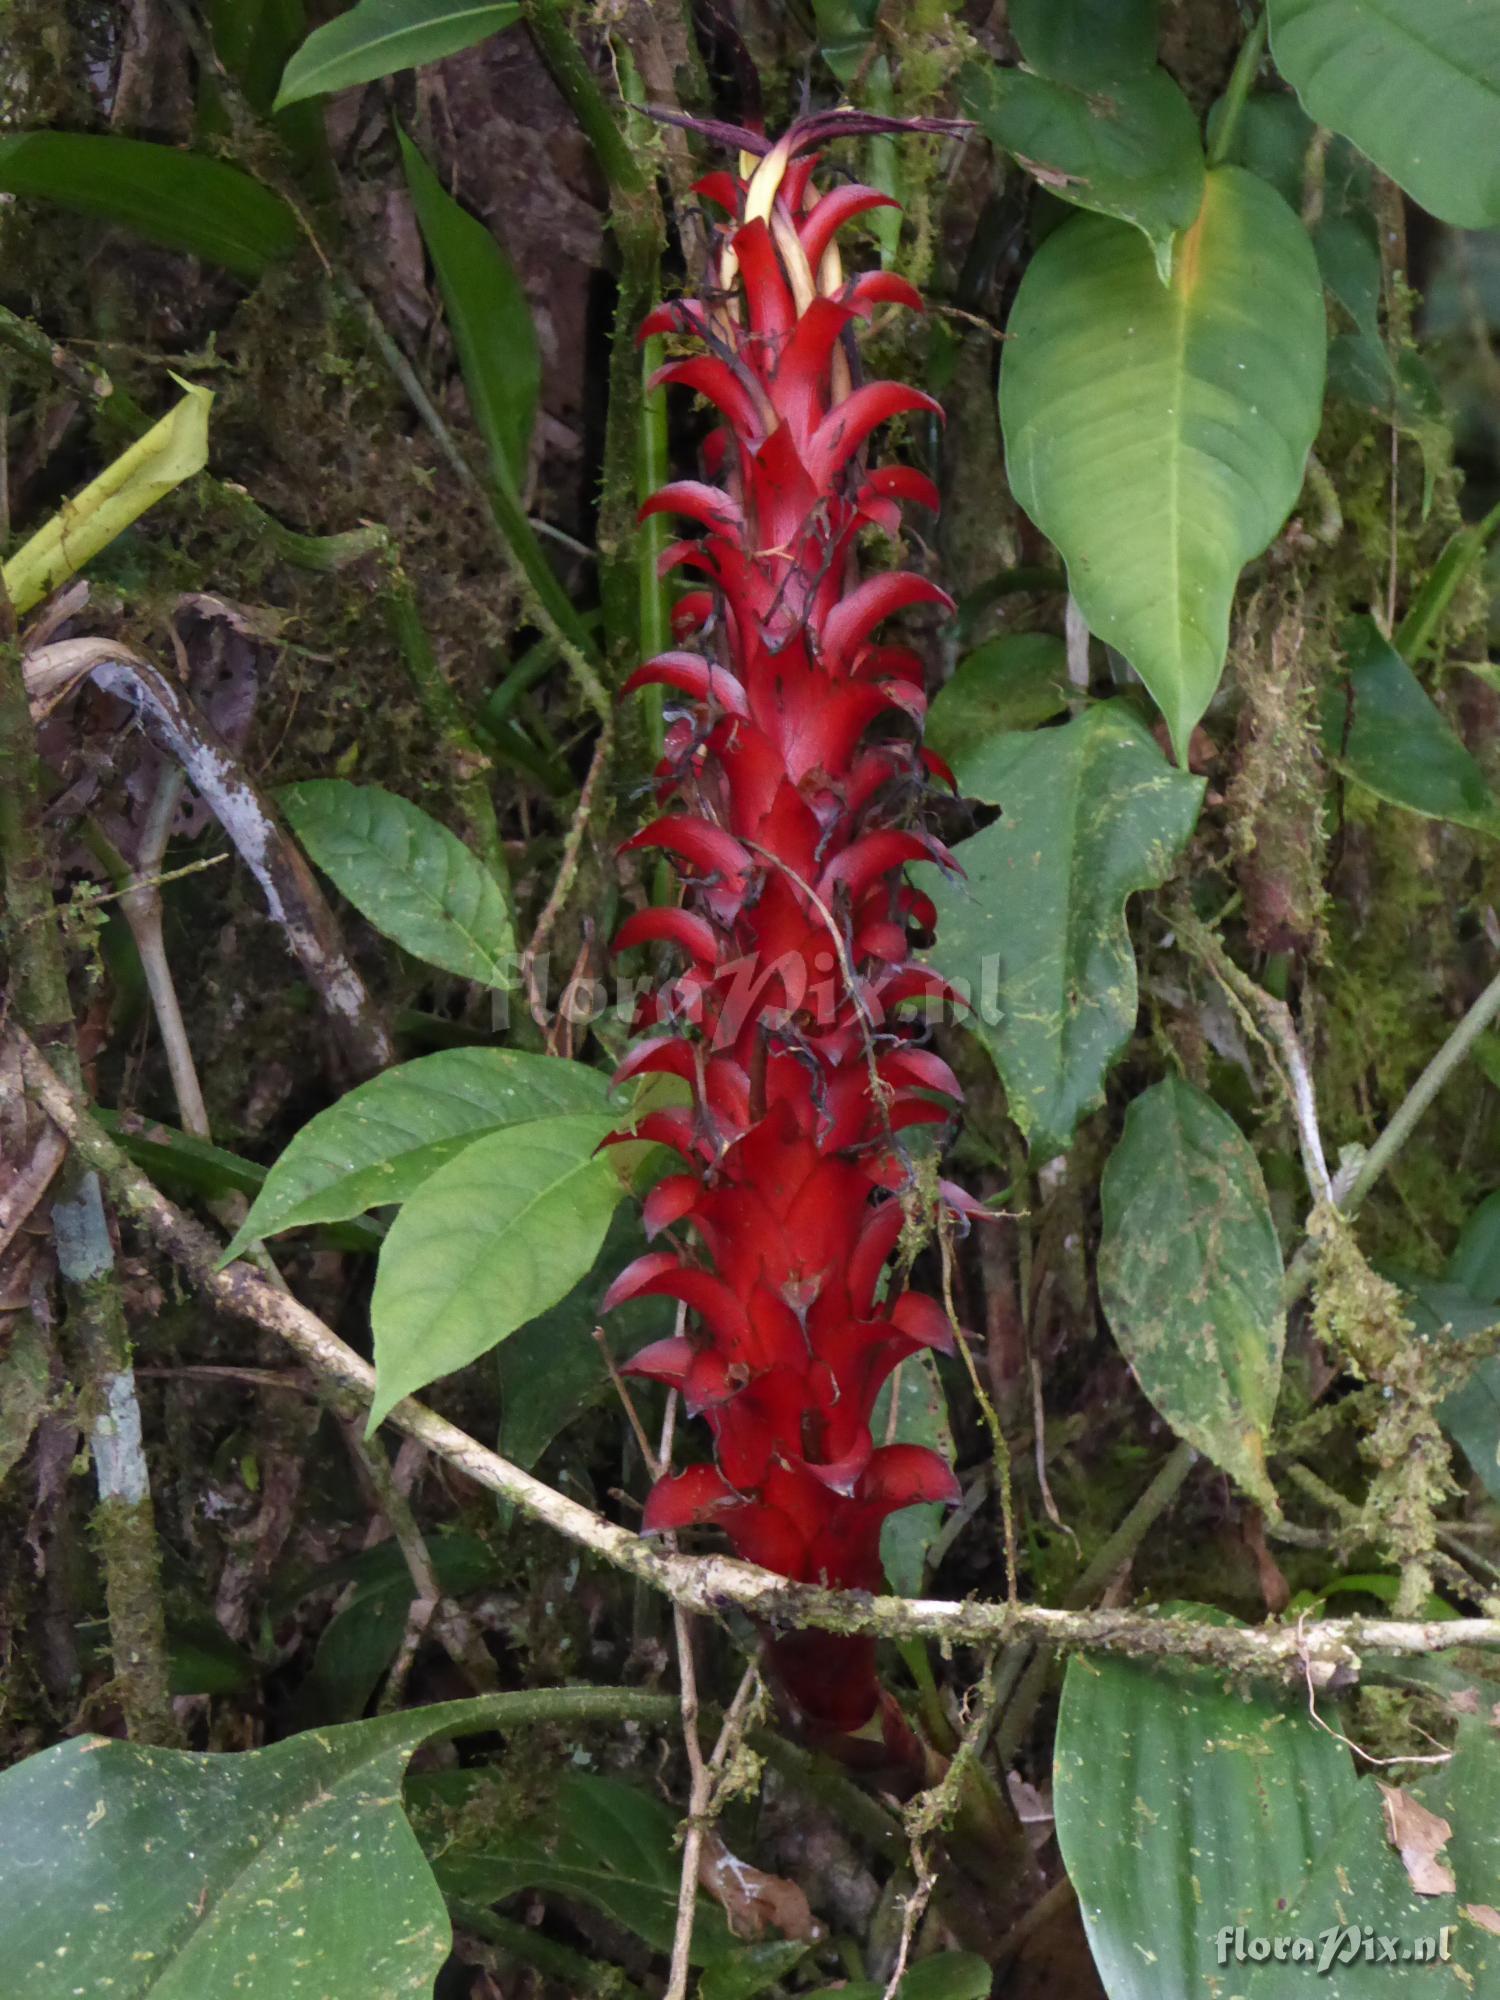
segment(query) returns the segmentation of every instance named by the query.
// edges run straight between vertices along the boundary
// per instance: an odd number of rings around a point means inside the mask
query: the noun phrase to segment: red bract
[[[880,1387],[905,1356],[952,1341],[946,1314],[929,1296],[883,1284],[916,1183],[900,1134],[950,1117],[959,1088],[946,1063],[915,1044],[898,1003],[947,995],[941,979],[909,962],[912,930],[931,922],[931,903],[905,882],[906,862],[948,857],[912,820],[938,763],[920,751],[923,669],[913,652],[874,639],[884,619],[918,603],[952,604],[935,584],[904,571],[859,578],[856,541],[868,526],[894,534],[902,502],[935,506],[932,484],[910,468],[870,469],[864,451],[874,429],[898,413],[939,407],[917,389],[855,381],[851,328],[878,304],[921,305],[910,285],[882,272],[846,280],[834,242],[838,227],[887,198],[863,187],[813,188],[810,150],[825,134],[812,120],[794,128],[740,176],[713,173],[699,190],[728,213],[710,297],[658,307],[644,331],[691,335],[705,351],[662,368],[657,379],[695,390],[722,416],[704,457],[716,483],[674,481],[644,511],[673,511],[702,532],[669,548],[665,564],[706,580],[678,605],[677,635],[699,647],[643,664],[628,686],[660,685],[675,692],[659,779],[662,814],[625,845],[670,855],[684,884],[683,907],[631,916],[615,947],[669,942],[685,954],[686,968],[645,1006],[640,1025],[653,1030],[622,1065],[621,1078],[664,1072],[687,1082],[692,1106],[647,1117],[640,1130],[676,1149],[687,1168],[658,1184],[645,1206],[648,1233],[673,1243],[637,1259],[612,1286],[605,1309],[642,1295],[680,1301],[688,1331],[639,1353],[632,1372],[672,1384],[712,1433],[714,1460],[659,1480],[644,1513],[647,1533],[711,1521],[742,1556],[795,1580],[878,1591],[882,1521],[907,1504],[958,1497],[952,1468],[931,1450],[872,1441],[870,1418]],[[877,1705],[873,1642],[805,1632],[771,1642],[772,1667],[811,1722],[837,1732],[861,1727]]]

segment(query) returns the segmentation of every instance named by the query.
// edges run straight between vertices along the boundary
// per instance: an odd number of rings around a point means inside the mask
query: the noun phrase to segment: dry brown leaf
[[[704,1835],[699,1864],[699,1885],[723,1907],[731,1931],[736,1937],[756,1939],[770,1926],[792,1941],[815,1942],[824,1935],[801,1888],[790,1880],[761,1871],[737,1858],[717,1835],[710,1831]]]
[[[1481,1905],[1463,1905],[1461,1913],[1481,1928],[1493,1935],[1500,1936],[1500,1912],[1491,1906]]]
[[[1399,1853],[1413,1890],[1420,1895],[1450,1894],[1457,1887],[1452,1869],[1436,1858],[1453,1831],[1450,1822],[1426,1808],[1414,1796],[1377,1779],[1382,1796],[1387,1839]]]

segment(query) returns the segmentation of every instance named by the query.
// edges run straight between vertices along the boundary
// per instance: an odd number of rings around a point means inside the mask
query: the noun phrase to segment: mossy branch
[[[1024,1642],[1202,1665],[1219,1671],[1322,1687],[1345,1685],[1360,1675],[1365,1653],[1415,1657],[1472,1648],[1500,1652],[1500,1618],[1418,1621],[1348,1618],[1285,1626],[1233,1627],[1144,1610],[1072,1610],[1004,1602],[911,1600],[795,1584],[737,1558],[667,1553],[511,1464],[412,1397],[395,1407],[389,1420],[458,1471],[591,1554],[651,1586],[687,1609],[717,1616],[735,1607],[773,1628],[807,1627],[895,1639],[918,1637],[982,1646]],[[285,1341],[317,1374],[371,1400],[376,1371],[311,1311],[244,1262],[221,1267],[222,1249],[202,1226],[176,1208],[132,1165],[96,1120],[84,1096],[58,1076],[28,1035],[15,1031],[27,1089],[87,1163],[102,1175],[120,1209],[219,1307]]]

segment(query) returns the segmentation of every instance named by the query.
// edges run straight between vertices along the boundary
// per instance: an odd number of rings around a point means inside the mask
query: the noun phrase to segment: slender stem
[[[102,1560],[111,1648],[121,1705],[132,1737],[171,1744],[179,1735],[170,1702],[159,1547],[124,1310],[99,1175],[75,1150],[51,1209],[59,1267],[68,1306],[68,1327],[86,1403],[98,1499],[95,1524]],[[10,604],[0,608],[0,867],[4,935],[9,955],[10,999],[18,1018],[33,1027],[67,1080],[64,1087],[82,1094],[63,942],[54,905],[49,856],[42,833],[41,769]]]
[[[121,898],[121,907],[135,943],[167,1061],[181,1127],[193,1137],[211,1141],[211,1128],[164,940],[160,870],[175,810],[186,783],[182,769],[174,763],[163,770],[141,839],[129,886]]]
[[[612,193],[640,196],[647,192],[649,181],[596,82],[575,33],[556,0],[521,0],[522,14],[548,68],[587,137]]]
[[[1242,112],[1266,49],[1269,20],[1264,11],[1251,29],[1240,49],[1225,94],[1218,129],[1208,153],[1209,168],[1219,166],[1227,157]]]
[[[687,2000],[698,1890],[698,1877],[711,1794],[711,1780],[698,1737],[699,1709],[691,1618],[679,1603],[674,1606],[674,1630],[678,1662],[682,1732],[690,1773],[689,1807],[683,1834],[682,1858],[671,1961],[665,2000]]]

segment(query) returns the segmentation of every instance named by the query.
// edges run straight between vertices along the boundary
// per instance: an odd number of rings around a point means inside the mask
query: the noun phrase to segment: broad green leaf
[[[8,1343],[0,1358],[0,1484],[25,1454],[36,1428],[52,1401],[49,1346],[31,1313],[23,1311],[6,1315]]]
[[[306,31],[304,0],[255,0],[255,4],[245,4],[245,0],[206,0],[204,12],[219,60],[240,85],[251,108],[262,118],[274,112],[278,77],[287,57]]]
[[[1270,543],[1297,497],[1320,416],[1326,340],[1322,285],[1306,231],[1276,194],[1240,168],[1211,169],[1200,214],[1177,246],[1170,286],[1159,283],[1149,247],[1136,230],[1102,217],[1078,217],[1048,237],[1026,271],[1009,324],[999,394],[1008,470],[1014,495],[1065,557],[1073,596],[1094,631],[1124,654],[1159,703],[1183,763],[1192,730],[1216,689],[1226,653],[1230,606],[1240,569]]]
[[[1500,1191],[1496,1191],[1482,1201],[1465,1222],[1445,1273],[1450,1282],[1463,1286],[1477,1299],[1486,1304],[1500,1304]]]
[[[403,163],[423,237],[437,275],[475,423],[485,443],[496,480],[511,495],[518,493],[525,480],[540,388],[540,358],[528,301],[519,279],[492,233],[451,198],[404,132],[399,134]]]
[[[256,1666],[250,1655],[232,1642],[215,1619],[206,1612],[185,1621],[168,1620],[169,1687],[172,1695],[231,1694],[254,1686],[256,1679]]]
[[[401,1398],[470,1363],[564,1296],[592,1266],[624,1187],[609,1150],[598,1150],[619,1119],[568,1114],[494,1132],[475,1141],[427,1179],[399,1212],[379,1261],[371,1309],[377,1384],[370,1420],[373,1429]]]
[[[1274,1509],[1263,1453],[1280,1385],[1285,1326],[1282,1258],[1256,1155],[1232,1119],[1201,1091],[1173,1077],[1135,1098],[1101,1180],[1102,1235],[1097,1266],[1101,1301],[1112,1331],[1147,1397],[1176,1432]]]
[[[321,199],[331,192],[328,145],[321,107],[309,101],[283,110],[274,107],[283,68],[307,31],[303,0],[205,0],[203,11],[216,54],[258,118],[270,120],[306,190]],[[233,139],[233,115],[225,104],[219,78],[205,65],[199,72],[198,136]]]
[[[496,1790],[481,1774],[458,1772],[411,1783],[412,1816],[444,1893],[472,1902],[491,1903],[526,1889],[548,1891],[584,1902],[625,1927],[660,1952],[671,1950],[681,1869],[677,1817],[658,1797],[616,1778],[570,1772],[536,1810],[517,1820],[513,1796],[496,1797],[490,1814],[481,1810],[485,1792]],[[693,1962],[702,1966],[724,1957],[734,1945],[721,1911],[700,1898],[693,1942]],[[463,1811],[476,1798],[481,1809]]]
[[[415,1592],[406,1558],[393,1539],[303,1580],[302,1593],[334,1584],[350,1586],[319,1638],[311,1672],[296,1693],[296,1712],[303,1725],[351,1721],[362,1713],[401,1646]],[[435,1578],[446,1597],[461,1597],[495,1580],[495,1560],[483,1543],[468,1533],[439,1533],[427,1538]]]
[[[476,0],[362,0],[314,31],[287,62],[274,105],[278,111],[298,101],[362,84],[457,53],[513,25],[521,9],[511,0],[476,4]]]
[[[1393,1967],[1359,1960],[1316,1971],[1325,1931],[1353,1923],[1413,1943],[1457,1922],[1456,1897],[1417,1897],[1384,1834],[1380,1796],[1372,1784],[1357,1779],[1348,1750],[1310,1720],[1304,1701],[1246,1693],[1218,1676],[1080,1656],[1070,1661],[1064,1685],[1053,1772],[1058,1842],[1079,1899],[1094,1959],[1109,2000],[1288,1999],[1303,1984],[1333,2000],[1377,2000],[1414,1984]],[[1308,1939],[1305,1962],[1250,1961],[1248,1941]],[[1455,1931],[1453,1990],[1457,1966],[1475,1970],[1487,1953]]]
[[[1491,1498],[1500,1500],[1500,1356],[1493,1353],[1478,1361],[1466,1379],[1444,1397],[1437,1411],[1442,1427],[1459,1446]],[[1454,1263],[1452,1259],[1444,1281],[1396,1273],[1405,1293],[1404,1305],[1418,1336],[1431,1341],[1469,1341],[1490,1331],[1500,1320],[1500,1296],[1479,1294],[1453,1275]]]
[[[0,191],[50,200],[130,228],[153,241],[203,257],[252,280],[271,264],[291,254],[303,241],[294,215],[281,198],[230,164],[169,146],[109,135],[30,131],[0,136]]]
[[[509,988],[515,977],[515,942],[511,916],[501,884],[461,841],[417,805],[378,786],[330,779],[305,781],[282,790],[277,797],[298,838],[321,869],[375,928],[422,962],[497,988]]]
[[[401,1804],[402,1779],[412,1751],[432,1737],[503,1729],[535,1720],[536,1696],[524,1691],[410,1711],[294,1737],[271,1748],[233,1754],[196,1754],[140,1747],[94,1735],[74,1738],[0,1773],[0,1958],[9,1987],[29,2000],[75,2000],[80,1991],[114,2000],[363,2000],[429,1993],[451,1944],[447,1912]],[[597,1691],[580,1688],[580,1714],[597,1712]],[[546,1697],[549,1716],[558,1713],[556,1691]]]
[[[1421,205],[1444,221],[1474,229],[1500,224],[1500,21],[1485,0],[1269,0],[1271,46],[1278,67],[1314,121],[1346,136]]]
[[[1343,636],[1348,665],[1347,679],[1330,681],[1323,691],[1322,724],[1325,751],[1349,775],[1385,801],[1429,817],[1446,820],[1489,834],[1500,834],[1500,805],[1481,768],[1398,653],[1368,618],[1353,621]]]
[[[174,408],[68,502],[3,566],[5,589],[16,613],[26,612],[55,590],[165,495],[201,470],[207,462],[209,410],[214,396],[206,389],[179,384],[187,391]]]
[[[727,1954],[704,1972],[698,1991],[698,2000],[751,2000],[777,1986],[783,1977],[792,1972],[809,1951],[809,1945],[790,1940],[768,1940]]]
[[[993,1974],[984,1960],[971,1953],[946,1951],[923,1960],[906,1972],[898,1989],[898,2000],[988,2000],[993,1984]],[[805,1996],[803,2000],[884,2000],[886,1989],[884,1982],[851,1981],[834,1988],[822,1988]]]
[[[506,1049],[462,1048],[433,1053],[386,1071],[350,1092],[305,1125],[274,1164],[225,1257],[229,1260],[265,1237],[290,1228],[345,1220],[373,1208],[405,1201],[429,1175],[478,1137],[495,1130],[565,1113],[603,1112],[608,1079],[587,1065]]]
[[[951,1463],[954,1455],[954,1442],[943,1386],[932,1354],[924,1350],[906,1358],[880,1391],[870,1423],[876,1441],[919,1444],[933,1450]],[[927,1553],[949,1509],[940,1503],[921,1503],[903,1508],[887,1517],[882,1527],[880,1547],[883,1567],[892,1593],[913,1598],[922,1594]],[[891,1411],[893,1392],[897,1397],[894,1424]]]
[[[1456,1876],[1455,1901],[1462,1913],[1474,1904],[1494,1908],[1500,1883],[1500,1742],[1492,1717],[1470,1716],[1460,1722],[1453,1759],[1420,1787],[1422,1803],[1448,1820],[1453,1830],[1443,1855]],[[1461,1931],[1464,1947],[1455,1955],[1475,1982],[1466,1991],[1483,2000],[1500,1990],[1500,1939],[1465,1916]]]
[[[1004,635],[980,646],[960,663],[951,680],[939,691],[928,714],[925,742],[951,764],[963,760],[977,744],[1002,732],[1028,730],[1066,711],[1070,692],[1064,641],[1045,633]]]
[[[1203,782],[1173,769],[1126,703],[1097,703],[1062,728],[973,738],[955,761],[960,790],[1002,808],[997,821],[958,846],[966,881],[928,875],[938,909],[937,943],[927,956],[946,977],[968,983],[975,1031],[989,1049],[1005,1083],[1010,1109],[1037,1158],[1048,1159],[1068,1145],[1079,1119],[1101,1101],[1104,1077],[1133,1030],[1137,1007],[1136,967],[1125,918],[1126,897],[1162,881],[1194,828]]]
[[[601,1321],[602,1298],[621,1269],[648,1248],[634,1204],[626,1204],[613,1216],[601,1250],[592,1267],[558,1303],[513,1332],[494,1352],[501,1407],[499,1449],[508,1460],[530,1471],[556,1436],[587,1409],[616,1396],[592,1331],[603,1322],[612,1356],[618,1361],[631,1356],[648,1341],[670,1330],[670,1308],[665,1315],[661,1300],[645,1298],[627,1301]]]
[[[1008,21],[1027,63],[1040,73],[1083,86],[1104,88],[1156,65],[1158,0],[1010,0]]]
[[[879,13],[878,0],[812,0],[818,40],[824,60],[839,83],[847,87],[861,70]]]
[[[995,64],[968,70],[964,94],[966,108],[996,145],[1011,153],[1045,188],[1069,203],[1133,225],[1150,243],[1162,283],[1170,277],[1175,238],[1195,222],[1203,198],[1205,170],[1196,117],[1180,88],[1164,70],[1153,67],[1110,83],[1108,90]]]

